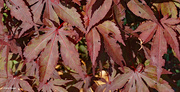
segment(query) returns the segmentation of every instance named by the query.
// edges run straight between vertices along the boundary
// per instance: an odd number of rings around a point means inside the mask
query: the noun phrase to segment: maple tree
[[[0,3],[0,82],[0,91],[5,92],[77,92],[112,92],[116,91],[129,92],[152,92],[156,91],[163,92],[176,92],[180,91],[180,81],[179,77],[180,73],[180,21],[179,15],[180,4],[180,0],[98,0],[2,0]]]

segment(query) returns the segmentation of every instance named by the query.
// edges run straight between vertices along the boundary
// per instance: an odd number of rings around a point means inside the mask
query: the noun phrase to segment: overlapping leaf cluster
[[[178,82],[178,79],[174,80],[163,80],[161,75],[166,73],[165,77],[171,77],[166,74],[172,74],[172,70],[166,70],[165,63],[169,62],[164,55],[168,54],[168,50],[172,51],[172,57],[178,61],[175,65],[177,68],[175,74],[180,70],[179,62],[180,60],[180,21],[179,17],[180,1],[176,0],[162,1],[164,0],[82,0],[4,0],[0,2],[0,65],[0,90],[3,92],[17,92],[21,91],[36,92],[40,91],[45,92],[64,92],[68,91],[103,92],[115,91],[132,92],[146,92],[151,91],[154,89],[161,92],[169,92],[178,91],[177,85],[171,86]]]

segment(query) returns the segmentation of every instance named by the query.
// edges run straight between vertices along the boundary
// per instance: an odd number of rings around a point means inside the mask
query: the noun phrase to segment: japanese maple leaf
[[[85,12],[84,16],[83,20],[84,18],[85,24],[84,22],[85,27],[88,27],[89,23],[89,18],[91,17],[92,13],[92,8],[93,4],[97,1],[95,0],[87,0],[87,3],[85,7],[87,7],[83,10],[85,11],[84,14]]]
[[[17,45],[17,43],[15,39],[11,39],[11,40],[8,38],[10,37],[12,36],[10,34],[9,37],[7,37],[9,36],[5,34],[1,37],[0,38],[0,51],[3,50],[3,52],[4,56],[3,54],[4,58],[6,54],[4,54],[9,52],[10,49],[11,51],[12,52],[16,54],[22,55],[21,47]],[[4,52],[4,50],[5,50],[5,51]]]
[[[32,16],[30,12],[30,10],[23,0],[12,0],[8,1],[10,2],[6,1],[7,6],[9,7],[11,11],[11,15],[18,19],[18,20],[22,20],[24,22],[32,23],[32,17],[30,16]]]
[[[85,37],[86,37],[87,44],[90,57],[91,57],[91,61],[93,66],[94,67],[96,63],[96,59],[99,53],[101,45],[101,40],[100,36],[99,31],[100,32],[104,39],[105,49],[109,56],[112,57],[113,60],[118,64],[122,66],[123,66],[122,61],[123,61],[122,52],[120,46],[116,43],[117,41],[122,43],[123,45],[124,43],[122,39],[120,34],[121,34],[119,29],[118,28],[115,24],[116,23],[114,23],[110,21],[105,21],[104,23],[100,24],[94,28],[93,28],[87,33]],[[97,31],[98,28],[99,32]]]
[[[8,67],[7,69],[8,65],[9,51],[10,51],[17,54],[22,55],[21,52],[22,54],[21,49],[19,46],[18,47],[15,40],[13,39],[14,40],[10,40],[8,37],[12,36],[10,34],[9,36],[5,34],[1,37],[0,38],[0,50],[1,54],[0,54],[2,58],[3,63],[5,61],[6,64],[5,67],[6,72],[8,73]]]
[[[115,4],[113,6],[113,14],[114,18],[117,22],[120,27],[123,28],[123,20],[125,17],[125,9],[122,4],[119,3],[119,0],[114,0]],[[116,1],[116,2],[115,3],[115,1]]]
[[[46,92],[52,92],[50,91],[57,92],[67,92],[67,90],[60,86],[67,84],[65,83],[67,83],[71,81],[72,80],[55,79],[51,79],[48,83],[44,84],[42,88],[39,88],[39,91]]]
[[[91,57],[92,66],[94,67],[96,62],[95,62],[100,50],[101,43],[100,40],[100,36],[96,28],[92,27],[96,24],[102,20],[108,12],[111,7],[112,3],[112,0],[105,0],[101,6],[92,14],[92,8],[93,4],[97,1],[95,0],[88,0],[85,11],[84,19],[85,21],[85,26],[87,27],[87,31],[85,35],[87,43],[87,45],[90,57]],[[99,16],[100,12],[102,16]]]
[[[71,7],[70,9],[64,6],[60,3],[59,4],[55,4],[53,3],[54,10],[59,17],[63,20],[69,23],[73,26],[75,26],[81,30],[83,32],[85,32],[86,31],[83,24],[82,23],[82,19],[81,21],[80,15],[74,7]]]
[[[71,85],[79,89],[80,90],[82,90],[83,87],[83,91],[87,92],[91,89],[89,88],[92,77],[87,75],[86,76],[82,81],[81,75],[80,77],[78,74],[72,74],[72,75],[78,82],[73,85]]]
[[[92,13],[91,9],[92,5],[95,3],[95,0],[93,0],[88,2],[92,2],[89,4],[86,4],[90,6],[87,6],[86,12],[87,14],[85,15],[89,18],[87,18],[89,21],[87,29],[87,32],[89,32],[92,27],[99,22],[101,21],[99,20],[102,20],[106,15],[110,9],[112,4],[112,0],[104,0],[103,4],[95,11],[94,12],[92,15],[91,11]],[[101,16],[98,15],[101,14]]]
[[[73,7],[69,9],[69,8],[64,6],[57,0],[33,0],[33,3],[32,1],[28,1],[29,3],[34,4],[31,8],[32,9],[33,17],[35,23],[41,23],[40,19],[41,15],[42,12],[43,14],[42,13],[43,17],[43,24],[44,22],[47,26],[48,25],[48,21],[47,23],[46,18],[54,21],[57,23],[60,23],[58,17],[74,26],[78,27],[81,31],[85,31],[85,29],[82,23],[82,21],[80,17],[80,15],[74,7]],[[45,4],[44,14],[43,12],[43,8]]]
[[[40,30],[46,30],[46,32],[45,34],[31,40],[29,44],[26,47],[24,53],[25,58],[26,56],[26,61],[29,62],[36,58],[37,58],[38,54],[40,54],[39,60],[40,64],[40,69],[39,67],[40,75],[40,82],[45,83],[51,76],[53,72],[59,58],[58,45],[58,40],[60,43],[60,52],[65,65],[66,65],[78,72],[81,76],[83,79],[84,75],[84,71],[82,70],[80,61],[78,52],[77,51],[74,44],[65,36],[69,36],[74,35],[74,31],[72,30],[65,30],[64,27],[57,29],[54,27],[48,27]]]
[[[21,23],[20,28],[22,28],[21,33],[20,31],[19,37],[23,35],[22,34],[28,30],[28,29],[32,28],[35,24],[33,22],[32,15],[29,8],[28,7],[23,0],[12,0],[8,1],[10,2],[6,1],[7,6],[9,7],[11,11],[11,15],[15,17],[17,19],[22,21],[22,25]]]
[[[44,20],[45,18],[50,19],[58,23],[60,23],[57,15],[53,9],[52,4],[53,3],[57,3],[55,4],[60,3],[56,0],[34,0],[30,1],[27,1],[31,4],[35,4],[31,7],[33,15],[33,19],[35,23],[41,23],[40,18],[42,13],[43,17],[43,21],[45,24],[49,24]],[[43,7],[45,6],[44,12],[41,11],[43,11]]]
[[[111,57],[113,61],[122,66],[123,66],[122,61],[124,61],[122,54],[122,51],[119,44],[118,45],[117,41],[123,44],[124,46],[124,43],[121,37],[121,35],[120,31],[116,25],[114,25],[116,24],[110,21],[105,21],[105,22],[97,26],[97,28],[103,37],[104,41],[105,49],[109,56]]]
[[[26,79],[30,79],[29,78],[25,76],[20,76],[22,75],[18,76],[15,76],[11,73],[9,73],[7,77],[6,72],[7,71],[1,70],[0,69],[1,74],[0,75],[0,85],[1,83],[0,87],[1,87],[0,91],[3,92],[11,92],[12,89],[13,91],[14,92],[19,92],[20,90],[23,91],[33,92],[33,90],[31,86],[32,85],[28,85],[30,84],[26,81]]]
[[[98,92],[103,92],[101,91],[105,89],[105,92],[114,91],[117,89],[121,89],[122,92],[149,92],[149,90],[147,86],[152,87],[150,88],[154,88],[159,92],[174,92],[174,91],[168,83],[164,80],[160,78],[158,82],[157,79],[156,67],[152,66],[146,66],[144,70],[143,67],[141,64],[136,68],[136,70],[134,71],[127,67],[124,67],[124,74],[120,74],[112,73],[112,76],[110,76],[109,81],[105,84],[100,86],[96,89],[97,91]],[[123,68],[119,69],[122,70],[122,69]]]
[[[4,6],[4,1],[3,1],[1,2],[0,3],[0,11]]]
[[[162,57],[167,51],[167,44],[169,44],[172,48],[176,54],[176,56],[180,61],[180,50],[178,40],[176,37],[177,36],[176,31],[177,30],[173,29],[176,24],[180,23],[180,21],[179,19],[171,18],[167,19],[169,18],[166,16],[160,20],[162,26],[160,26],[154,22],[148,21],[140,25],[134,32],[142,32],[139,37],[143,42],[144,43],[148,42],[153,38],[151,50],[150,52],[151,64],[155,65],[157,68],[158,77],[159,79],[162,71],[162,66],[164,66],[165,61]],[[155,36],[154,34],[156,32]],[[153,34],[154,35],[154,39],[153,36]]]
[[[127,4],[128,8],[136,15],[142,18],[143,18],[154,21],[155,23],[159,24],[158,21],[155,16],[153,12],[149,6],[148,6],[144,0],[130,0]]]
[[[100,34],[98,32],[96,28],[94,28],[87,34],[86,34],[85,38],[86,36],[87,45],[90,57],[92,62],[92,66],[96,66],[95,65],[96,62],[95,62],[100,50],[101,42],[100,41],[101,37],[100,39]]]
[[[26,63],[26,75],[29,76],[33,76],[37,77],[38,80],[39,78],[39,66],[37,62],[39,61],[34,61],[32,62]]]
[[[81,5],[80,1],[82,0],[72,0],[72,1],[80,6],[81,6]]]
[[[3,34],[3,24],[2,20],[3,16],[4,15],[0,14],[0,35]],[[1,1],[0,4],[0,12],[1,10],[4,6],[4,1]]]
[[[2,19],[3,15],[1,13],[0,16],[0,35],[3,34],[4,34],[3,29],[3,23]]]

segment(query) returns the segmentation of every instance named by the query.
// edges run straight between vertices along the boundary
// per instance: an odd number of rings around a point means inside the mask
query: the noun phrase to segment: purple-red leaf
[[[91,58],[92,65],[94,66],[95,64],[96,59],[99,53],[100,49],[101,41],[100,43],[101,38],[100,40],[100,35],[97,30],[98,29],[93,28],[88,34],[86,34],[87,47],[88,47],[89,54]]]
[[[154,88],[159,92],[174,92],[174,91],[168,83],[168,82],[164,80],[161,78],[157,81],[157,74],[156,76],[157,73],[156,68],[152,66],[146,66],[146,69],[145,67],[144,72],[140,73],[138,73],[142,79],[146,82],[149,87]]]
[[[45,18],[55,21],[57,23],[59,23],[59,20],[57,15],[53,9],[52,4],[56,4],[60,3],[56,0],[55,1],[53,0],[37,0],[31,1],[32,0],[28,1],[30,4],[35,4],[30,8],[32,9],[33,17],[35,23],[41,23],[40,19],[42,18],[40,18],[42,13],[43,13],[43,23],[48,24],[45,20]],[[44,13],[43,11],[43,7],[45,6]]]
[[[158,24],[159,24],[153,12],[149,6],[148,6],[144,0],[130,0],[127,4],[128,8],[136,15],[146,19],[149,19],[153,21]]]
[[[47,42],[51,39],[52,35],[54,32],[55,31],[51,31],[39,37],[32,39],[28,45],[29,46],[26,46],[24,53],[25,58],[26,56],[26,61],[28,62],[36,58],[37,58],[38,54],[46,47]],[[56,29],[51,29],[54,30]]]
[[[157,68],[157,76],[159,80],[162,70],[162,66],[164,66],[165,61],[162,56],[167,52],[167,43],[165,38],[164,37],[163,33],[163,29],[160,27],[159,26],[156,32],[156,34],[153,40],[153,43],[151,49],[151,54],[150,52],[151,56],[151,58],[152,62],[151,60],[152,65],[156,66]]]
[[[116,42],[118,41],[122,43],[123,45],[124,43],[121,37],[120,32],[120,31],[114,23],[109,21],[108,21],[104,22],[104,23],[97,26],[98,29],[102,35],[104,39],[104,41],[105,49],[108,54],[112,59],[113,61],[122,66],[123,66],[122,61],[124,61],[122,54],[122,51],[119,44]]]
[[[105,21],[105,22],[99,25],[98,27],[100,27],[104,29],[106,30],[104,30],[102,35],[104,35],[104,34],[109,36],[109,37],[113,38],[117,41],[123,44],[124,45],[125,45],[122,39],[120,30],[119,29],[114,22],[109,21]]]
[[[4,6],[4,1],[1,1],[0,4],[0,11]]]
[[[166,26],[166,25],[164,26],[165,28],[164,34],[166,41],[167,39],[167,43],[170,44],[170,45],[176,54],[175,56],[180,60],[180,50],[179,46],[180,46],[176,37],[177,34],[176,34],[172,28]]]
[[[93,4],[97,1],[95,0],[88,0],[87,4],[86,5],[86,14],[89,19],[91,17],[92,9]]]
[[[72,1],[80,6],[81,6],[80,0],[72,0]]]
[[[49,43],[47,45],[44,51],[41,53],[40,59],[39,63],[40,61],[40,70],[39,68],[40,72],[40,82],[46,83],[47,79],[48,81],[49,79],[53,73],[54,69],[55,65],[56,66],[58,59],[59,56],[58,51],[58,46],[56,38],[57,34],[56,32],[53,36],[53,37]]]
[[[19,26],[22,28],[22,29],[19,35],[19,37],[26,31],[31,28],[33,27],[34,23],[33,22],[32,15],[29,8],[28,7],[23,0],[10,0],[10,2],[6,1],[7,6],[9,7],[11,11],[11,15],[15,17],[17,19],[23,21],[22,25]]]
[[[125,13],[126,15],[125,10],[125,9],[122,4],[116,3],[118,4],[114,4],[113,7],[113,14],[115,19],[120,27],[123,28],[123,20],[125,17]],[[116,0],[114,0],[114,1],[115,1]]]
[[[153,22],[149,21],[144,23],[143,23],[139,26],[138,27],[134,32],[142,32],[139,37],[143,42],[144,43],[145,43],[149,42],[152,38],[154,34],[157,29],[157,24]]]
[[[8,73],[8,78],[4,70],[0,70],[0,71],[2,74],[0,76],[0,84],[1,90],[0,88],[1,92],[11,92],[11,91],[15,92],[19,92],[21,90],[31,92],[33,92],[33,90],[30,84],[26,81],[25,80],[29,78],[25,76],[13,76],[12,73]]]
[[[11,15],[18,19],[18,20],[22,20],[24,22],[32,23],[32,17],[30,16],[32,16],[30,12],[30,10],[23,0],[9,0],[12,2],[9,3],[7,0],[6,3],[8,7],[9,7],[11,11]],[[11,5],[9,4],[11,3]]]
[[[42,88],[39,89],[39,92],[41,90],[43,92],[52,92],[50,91],[57,92],[67,92],[67,90],[60,86],[63,85],[66,83],[71,82],[69,80],[55,79],[51,79],[48,83],[44,84]]]
[[[58,17],[56,13],[53,9],[52,5],[52,1],[48,0],[46,2],[46,7],[44,11],[43,18],[46,19],[45,18],[55,21],[57,23],[59,23],[59,21]],[[44,23],[47,24],[49,24],[45,22],[47,21],[43,20]]]
[[[150,55],[151,58],[150,59],[146,52],[145,50],[145,52],[148,60],[149,58],[152,64],[156,66],[158,70],[157,72],[158,78],[159,80],[162,70],[162,66],[164,66],[165,60],[161,57],[166,53],[167,49],[167,43],[171,46],[175,53],[175,55],[180,61],[180,50],[176,32],[175,32],[176,30],[172,28],[175,28],[176,24],[180,23],[180,21],[179,19],[169,18],[168,20],[168,16],[164,16],[160,21],[162,25],[162,26],[153,22],[148,21],[140,25],[134,32],[142,32],[139,37],[145,43],[149,41],[153,38],[153,40]],[[153,37],[153,36],[156,31],[155,37]]]
[[[67,38],[65,33],[62,32],[65,32],[63,28],[61,28],[60,30],[59,28],[58,35],[59,33],[58,40],[60,43],[61,44],[60,49],[61,49],[60,52],[65,65],[66,65],[78,72],[83,79],[85,75],[84,76],[84,71],[82,70],[79,56],[77,49],[76,49],[74,44],[67,39],[69,38]]]
[[[2,20],[3,16],[4,15],[0,14],[0,35],[4,33],[3,30],[3,24]]]
[[[63,20],[69,23],[73,26],[75,26],[79,28],[80,28],[81,31],[85,32],[85,29],[82,23],[82,21],[80,17],[80,15],[74,7],[70,8],[70,9],[64,6],[60,3],[58,4],[53,4],[54,9],[58,16]]]
[[[104,90],[106,91],[104,92],[114,91],[118,89],[119,89],[123,92],[149,92],[149,90],[147,86],[154,88],[160,92],[174,92],[174,91],[168,83],[164,80],[160,78],[158,82],[157,80],[157,76],[156,67],[150,66],[146,66],[144,70],[142,65],[139,65],[136,69],[135,71],[130,69],[131,68],[125,67],[124,68],[124,73],[120,75],[112,76],[110,76],[110,78],[113,77],[113,80],[108,82],[101,87],[97,87],[99,88],[95,90],[99,90],[97,91],[101,92]],[[122,68],[119,69],[122,71]]]
[[[89,18],[90,19],[89,26],[88,27],[87,30],[89,32],[92,26],[93,27],[96,23],[98,23],[100,20],[102,20],[108,12],[110,9],[112,4],[112,0],[105,0],[102,5],[102,6],[99,7],[93,14],[91,18]],[[101,14],[99,15],[99,14]],[[100,16],[100,15],[102,15]]]
[[[168,44],[170,44],[170,45],[176,54],[175,56],[180,60],[180,43],[178,43],[178,39],[176,37],[177,35],[175,31],[173,31],[175,30],[170,27],[176,24],[180,23],[180,19],[176,19],[172,18],[166,19],[166,17],[164,17],[161,22],[162,22],[163,25],[165,29],[164,32],[164,36]]]
[[[38,78],[39,80],[39,66],[35,61],[33,62],[26,63],[26,75],[29,76],[34,76]]]

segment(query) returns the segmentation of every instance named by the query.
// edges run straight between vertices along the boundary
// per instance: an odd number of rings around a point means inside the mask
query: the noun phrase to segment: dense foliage
[[[0,5],[0,88],[0,92],[80,92],[78,91],[85,92],[135,92],[179,92],[180,82],[180,18],[180,1],[178,0],[1,0]]]

